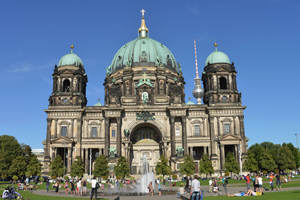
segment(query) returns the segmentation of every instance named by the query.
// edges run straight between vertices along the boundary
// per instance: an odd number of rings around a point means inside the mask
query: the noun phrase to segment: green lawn
[[[281,187],[284,188],[295,187],[299,187],[300,185],[300,181],[291,181],[287,183],[281,183]],[[228,185],[228,187],[244,187],[242,186],[246,187],[246,183],[242,185]],[[263,183],[263,187],[265,187],[270,188],[270,187],[269,183]],[[273,182],[273,187],[276,188],[276,182]],[[252,188],[253,186],[252,182],[251,184],[250,184]]]
[[[39,195],[32,193],[31,193],[27,191],[16,191],[18,192],[22,195],[25,200],[28,198],[31,200],[42,200],[40,199],[47,200],[69,200],[73,199],[72,200],[76,199],[76,197],[63,197],[53,196]],[[81,199],[91,199],[88,197],[86,198],[78,198]],[[107,199],[101,199],[104,200],[109,200]]]
[[[295,190],[297,191],[276,192],[272,192],[264,194],[266,195],[260,196],[251,196],[246,198],[250,200],[253,199],[258,200],[256,199],[263,200],[273,200],[277,199],[294,200],[300,200],[300,190]],[[55,196],[55,197],[50,196],[38,195],[24,191],[22,191],[20,192],[24,199],[30,198],[30,200],[41,200],[39,199],[48,200],[70,200],[76,198],[74,197],[59,197]],[[219,196],[215,197],[209,196],[205,196],[204,199],[207,200],[217,200],[228,199],[228,197],[224,196]],[[232,197],[233,199],[236,198],[243,198],[241,197]],[[89,199],[89,197],[85,198],[79,198],[82,199]]]

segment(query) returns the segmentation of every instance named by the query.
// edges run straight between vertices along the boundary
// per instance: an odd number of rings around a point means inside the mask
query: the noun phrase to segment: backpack
[[[96,185],[96,189],[99,189],[100,187],[99,183],[97,181]]]

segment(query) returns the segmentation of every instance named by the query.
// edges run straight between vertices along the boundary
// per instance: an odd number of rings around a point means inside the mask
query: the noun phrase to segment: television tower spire
[[[195,56],[196,72],[196,78],[194,80],[195,88],[193,90],[193,95],[197,100],[197,104],[200,105],[201,103],[201,99],[204,95],[204,91],[202,87],[201,86],[201,80],[198,75],[198,69],[197,60],[196,43],[195,39],[194,38],[194,42]]]

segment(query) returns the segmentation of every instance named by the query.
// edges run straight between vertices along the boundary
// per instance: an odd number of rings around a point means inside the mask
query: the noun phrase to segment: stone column
[[[68,156],[67,163],[68,161],[67,166],[67,173],[70,173],[71,171],[71,147],[68,147],[67,152]]]
[[[171,127],[171,157],[176,156],[176,152],[175,141],[175,116],[171,116],[170,119],[171,125],[170,123]]]
[[[104,154],[107,158],[109,155],[109,150],[110,140],[109,125],[109,117],[105,117],[105,145]]]
[[[57,125],[58,119],[55,119],[54,128],[54,138],[57,138]]]
[[[218,136],[222,135],[221,134],[221,128],[220,117],[217,117],[217,122],[218,132]]]
[[[121,147],[122,149],[121,142],[121,117],[116,117],[117,123],[117,157],[120,157],[121,155]]]
[[[190,156],[193,160],[193,146],[190,146]]]
[[[210,117],[210,121],[211,135],[211,157],[215,156],[214,157],[218,156],[217,155],[216,148],[217,143],[216,138],[214,126],[214,117]]]
[[[221,153],[220,160],[221,164],[221,168],[222,170],[225,162],[225,152],[224,145],[221,145],[221,149],[219,150],[221,150],[220,155]]]
[[[85,148],[85,173],[89,174],[88,173],[89,165],[88,167],[89,163],[89,161],[88,163],[89,159],[88,161],[89,155],[88,149],[89,150],[88,148]]]
[[[202,147],[204,148],[204,155],[207,155],[207,146]]]
[[[55,157],[55,151],[56,151],[55,147],[52,147],[52,161]]]
[[[208,158],[210,158],[211,152],[210,154],[211,150],[211,148],[212,147],[208,146],[208,153],[207,151],[208,155]]]
[[[71,128],[68,136],[69,138],[73,137],[74,123],[74,119],[71,119]]]
[[[184,150],[184,155],[187,155],[188,154],[187,145],[187,140],[186,125],[186,116],[182,116],[182,146]]]
[[[47,119],[47,129],[46,144],[45,155],[44,160],[45,158],[48,162],[50,159],[50,148],[51,132],[51,125],[52,119],[48,118]]]
[[[239,159],[238,161],[239,154],[238,149],[238,145],[234,145],[235,147],[235,156],[238,163],[239,165]]]
[[[244,127],[244,116],[242,115],[243,116],[239,116],[240,124],[240,132],[242,140],[242,145],[241,152],[242,150],[242,155],[246,155],[247,153],[247,148],[245,136]]]
[[[76,139],[77,137],[77,142],[76,146],[77,146],[76,154],[78,154],[75,156],[81,157],[81,135],[82,137],[81,132],[82,132],[81,129],[81,118],[77,118],[77,135]]]

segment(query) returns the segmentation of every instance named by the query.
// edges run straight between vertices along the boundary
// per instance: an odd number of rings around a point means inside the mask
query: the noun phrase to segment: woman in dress
[[[64,185],[66,194],[68,194],[68,189],[69,185],[68,180],[66,180]]]

